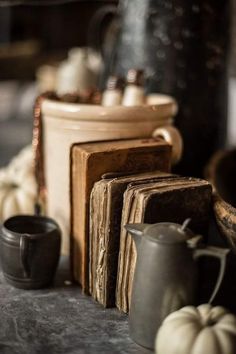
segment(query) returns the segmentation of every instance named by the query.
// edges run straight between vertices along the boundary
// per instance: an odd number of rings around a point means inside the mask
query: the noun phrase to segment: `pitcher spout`
[[[136,247],[137,251],[138,250],[141,239],[144,231],[147,226],[150,226],[147,224],[137,224],[133,223],[135,224],[127,224],[124,226],[127,231],[129,232],[133,239],[135,243]]]

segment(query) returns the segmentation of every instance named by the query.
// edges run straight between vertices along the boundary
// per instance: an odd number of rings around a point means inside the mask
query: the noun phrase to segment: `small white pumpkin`
[[[32,214],[34,211],[34,205],[36,200],[37,190],[36,183],[33,170],[33,154],[31,146],[25,148],[15,157],[13,159],[7,167],[0,170],[0,220],[1,222],[11,216],[18,214]]]
[[[236,317],[220,306],[214,307],[208,304],[204,304],[197,307],[187,306],[177,311],[170,314],[164,321],[157,334],[155,348],[157,354],[236,354]]]

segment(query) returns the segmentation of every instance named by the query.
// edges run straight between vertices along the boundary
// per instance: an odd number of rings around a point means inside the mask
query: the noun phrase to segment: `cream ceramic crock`
[[[58,222],[62,230],[63,235],[62,246],[62,254],[69,254],[70,224],[70,147],[75,143],[94,141],[111,140],[131,138],[143,138],[152,136],[153,134],[161,136],[169,142],[173,144],[173,160],[178,160],[181,154],[181,139],[177,130],[171,126],[173,122],[173,118],[177,111],[177,103],[173,98],[168,96],[155,94],[150,96],[147,101],[149,104],[141,106],[127,107],[122,106],[110,107],[105,107],[97,105],[88,105],[57,102],[58,101],[45,100],[42,104],[43,126],[43,137],[44,167],[47,192],[47,214]]]

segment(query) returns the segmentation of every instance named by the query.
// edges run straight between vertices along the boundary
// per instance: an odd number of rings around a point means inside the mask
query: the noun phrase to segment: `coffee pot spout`
[[[150,226],[147,224],[142,224],[134,223],[132,224],[127,224],[125,225],[125,229],[129,232],[133,239],[135,243],[137,250],[138,250],[141,239],[144,231],[147,226]]]

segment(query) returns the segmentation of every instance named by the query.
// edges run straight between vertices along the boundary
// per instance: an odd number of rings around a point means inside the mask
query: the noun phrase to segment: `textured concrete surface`
[[[0,274],[0,354],[7,354],[90,354],[105,353],[143,354],[152,353],[135,344],[129,337],[128,324],[127,316],[120,313],[115,309],[103,309],[100,305],[96,303],[88,296],[81,294],[80,288],[70,283],[66,265],[64,259],[59,268],[54,285],[50,288],[41,290],[27,291],[14,288],[6,283],[1,271]]]

